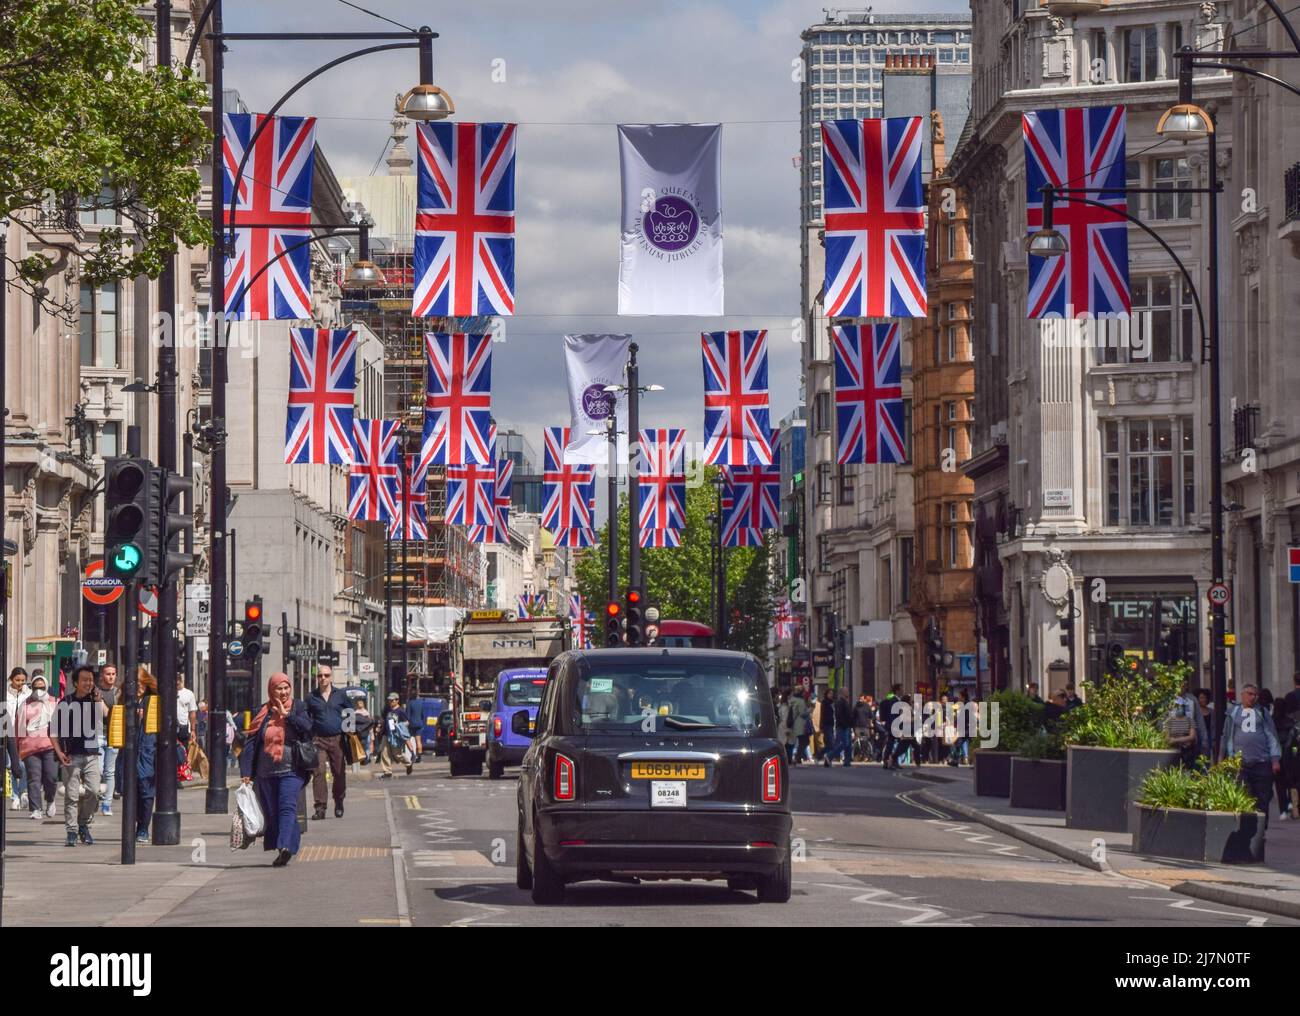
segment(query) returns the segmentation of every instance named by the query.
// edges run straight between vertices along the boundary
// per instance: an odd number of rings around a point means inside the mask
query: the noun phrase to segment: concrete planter
[[[1257,812],[1242,813],[1208,812],[1183,809],[1160,809],[1137,805],[1137,827],[1134,837],[1134,849],[1136,853],[1211,863],[1262,863],[1265,858],[1265,816]]]
[[[1010,769],[1010,805],[1014,807],[1063,811],[1066,805],[1066,774],[1067,764],[1065,760],[1034,759],[1013,757]]]
[[[1153,769],[1173,764],[1178,760],[1178,752],[1164,749],[1129,749],[1071,746],[1068,750],[1066,806],[1066,827],[1113,832],[1134,832],[1136,828],[1135,801],[1146,774]]]
[[[1011,761],[1014,756],[1014,752],[981,749],[973,752],[975,794],[979,796],[1000,797],[1009,797],[1011,790]]]

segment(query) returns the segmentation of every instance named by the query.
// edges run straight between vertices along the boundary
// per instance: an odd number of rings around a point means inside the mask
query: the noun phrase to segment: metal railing
[[[1285,194],[1285,210],[1283,222],[1300,221],[1300,161],[1285,170],[1284,178]]]
[[[76,205],[71,203],[47,204],[42,205],[37,212],[33,227],[38,230],[66,232],[79,238],[84,235]]]
[[[1233,414],[1233,427],[1236,456],[1240,457],[1242,451],[1248,448],[1254,448],[1258,430],[1258,424],[1260,409],[1259,405],[1247,405],[1237,407]]]

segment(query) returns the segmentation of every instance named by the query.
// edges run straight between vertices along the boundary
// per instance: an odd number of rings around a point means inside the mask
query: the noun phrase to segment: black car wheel
[[[786,857],[772,875],[759,877],[757,886],[758,898],[761,902],[785,903],[790,900],[792,892],[792,865],[789,850],[787,850]]]
[[[525,853],[522,826],[517,831],[517,844],[516,885],[518,889],[529,890],[533,888],[533,877]]]
[[[488,767],[489,778],[494,780],[502,778],[504,773],[504,763],[489,762]]]
[[[464,774],[463,757],[463,753],[453,749],[449,753],[449,776],[454,777]]]
[[[537,824],[534,820],[534,831],[531,898],[533,902],[540,905],[549,905],[562,903],[564,898],[564,883],[558,872],[552,867],[546,857],[540,836],[537,832]]]

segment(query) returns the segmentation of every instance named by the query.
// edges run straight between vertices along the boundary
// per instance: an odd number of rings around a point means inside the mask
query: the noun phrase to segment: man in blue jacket
[[[323,664],[318,670],[317,687],[307,698],[307,709],[312,721],[312,734],[318,750],[318,764],[313,777],[313,792],[315,808],[313,819],[320,820],[326,817],[327,797],[326,763],[333,773],[334,812],[336,817],[343,817],[346,786],[346,769],[342,745],[345,715],[349,715],[352,708],[344,691],[332,686],[332,667]]]
[[[1280,770],[1281,749],[1272,717],[1267,710],[1258,705],[1258,688],[1251,683],[1241,689],[1240,704],[1230,707],[1224,725],[1221,758],[1237,755],[1241,758],[1240,780],[1256,800],[1256,808],[1264,813],[1266,828],[1273,790],[1273,778]]]

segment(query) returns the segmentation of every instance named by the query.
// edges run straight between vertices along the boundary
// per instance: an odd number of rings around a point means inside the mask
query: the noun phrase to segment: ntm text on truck
[[[450,642],[453,722],[449,748],[450,775],[481,775],[486,757],[488,728],[496,692],[496,678],[503,669],[534,667],[546,668],[551,660],[570,647],[570,626],[568,620],[560,617],[515,618],[507,611],[473,611],[456,623]]]

